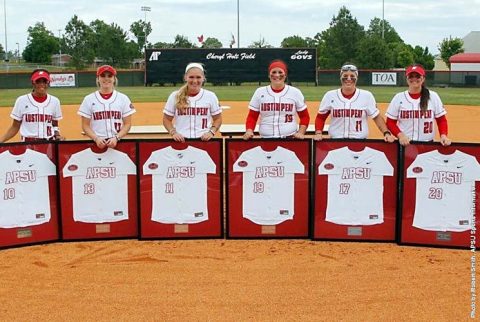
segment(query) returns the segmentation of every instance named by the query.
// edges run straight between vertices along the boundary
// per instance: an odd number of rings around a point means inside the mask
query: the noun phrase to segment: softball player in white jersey
[[[198,63],[189,63],[186,67],[184,76],[185,84],[178,90],[171,93],[168,99],[163,112],[163,125],[175,141],[184,142],[186,138],[200,138],[204,141],[210,140],[220,128],[222,122],[221,109],[217,96],[212,92],[202,88],[205,81],[205,74],[203,66]]]
[[[0,137],[0,142],[2,143],[12,138],[20,131],[22,141],[51,140],[60,140],[64,138],[60,136],[58,122],[62,117],[60,102],[58,98],[47,93],[50,82],[50,75],[48,71],[43,69],[38,69],[33,71],[31,78],[33,89],[31,93],[18,97],[12,110],[11,115],[13,122],[4,135]]]
[[[371,92],[357,88],[358,70],[356,66],[352,64],[345,64],[340,69],[341,88],[327,92],[322,99],[316,119],[315,124],[315,140],[322,140],[322,133],[325,121],[330,114],[331,120],[328,131],[331,138],[343,138],[366,139],[369,133],[368,126],[368,118],[371,117],[374,121],[378,128],[383,133],[385,142],[393,142],[394,138],[388,130],[384,120],[380,114],[374,97]]]
[[[292,86],[286,85],[286,79],[288,71],[285,62],[278,60],[274,60],[269,66],[268,71],[271,84],[257,89],[254,94],[249,104],[249,113],[246,120],[246,131],[243,137],[246,141],[254,136],[254,131],[259,115],[260,119],[259,132],[261,137],[268,138],[276,138],[293,136],[294,138],[303,139],[310,119],[304,97],[300,90]],[[295,118],[295,114],[298,114],[299,120],[299,126]]]
[[[451,140],[447,137],[448,133],[448,125],[446,117],[446,111],[440,98],[436,92],[432,91],[425,87],[425,78],[426,74],[424,68],[419,65],[411,65],[406,70],[406,74],[408,86],[408,90],[395,95],[389,105],[386,113],[387,119],[387,125],[390,131],[398,138],[401,145],[405,146],[409,144],[410,140],[421,141],[433,141],[435,135],[434,124],[434,120],[436,121],[440,135],[440,141],[442,145],[446,146],[451,144]]]
[[[129,98],[125,95],[115,90],[115,86],[118,81],[116,76],[117,72],[112,66],[104,65],[97,69],[97,83],[99,90],[86,96],[83,101],[78,111],[82,119],[82,128],[86,135],[93,139],[96,144],[99,148],[103,148],[107,147],[114,148],[117,144],[119,140],[129,132],[131,125],[131,115],[136,112]]]

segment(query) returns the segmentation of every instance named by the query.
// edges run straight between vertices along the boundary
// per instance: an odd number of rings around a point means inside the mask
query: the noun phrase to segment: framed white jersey
[[[353,151],[346,147],[341,148],[329,151],[325,158],[320,164],[318,168],[318,175],[327,175],[328,179],[326,221],[341,225],[372,225],[384,223],[383,191],[384,193],[384,176],[393,176],[394,172],[394,168],[387,158],[385,153],[368,147],[361,151]]]
[[[92,223],[103,223],[116,222],[128,219],[128,175],[132,175],[136,174],[136,165],[127,154],[110,148],[102,153],[96,153],[88,148],[72,155],[63,168],[63,177],[72,177],[73,203],[73,217],[75,222]]]
[[[243,217],[259,225],[276,225],[288,220],[294,219],[294,183],[296,173],[302,174],[306,171],[304,165],[293,151],[278,146],[274,151],[265,151],[260,147],[256,147],[243,152],[236,161],[233,166],[233,172],[243,172],[243,196],[242,201],[243,213]]]
[[[143,175],[152,175],[152,209],[151,220],[165,224],[193,224],[202,222],[208,220],[207,187],[207,175],[216,173],[216,166],[213,160],[205,150],[190,146],[183,150],[177,150],[169,146],[153,152],[143,166]]]
[[[475,181],[480,181],[480,165],[475,157],[457,150],[453,154],[443,155],[437,149],[426,153],[419,154],[407,169],[406,177],[416,179],[416,199],[413,226],[423,230],[460,232],[470,230],[473,224],[472,220],[474,207]]]
[[[50,221],[51,215],[51,207],[50,202],[48,177],[56,175],[56,167],[46,154],[28,149],[23,154],[19,155],[12,154],[7,150],[0,154],[0,187],[3,195],[0,199],[0,228],[6,228],[25,227],[42,224]]]

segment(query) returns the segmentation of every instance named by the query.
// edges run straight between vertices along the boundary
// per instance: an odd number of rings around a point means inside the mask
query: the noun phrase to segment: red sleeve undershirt
[[[436,118],[436,121],[437,125],[440,135],[448,135],[448,123],[446,118],[444,114],[443,116]]]
[[[308,109],[305,109],[302,111],[297,112],[298,115],[300,120],[299,119],[299,124],[302,125],[307,126],[307,128],[310,121],[310,117],[309,114]]]
[[[440,135],[448,135],[448,123],[446,118],[444,114],[443,116],[436,118],[436,121],[437,125]],[[398,128],[397,124],[397,120],[392,119],[388,117],[387,116],[386,124],[388,129],[394,136],[398,137],[398,134],[402,131]]]
[[[254,130],[260,113],[259,111],[255,111],[250,109],[246,120],[246,130],[250,130],[249,129],[253,131]]]
[[[323,131],[326,119],[327,119],[330,113],[330,111],[328,111],[328,112],[324,114],[318,113],[317,114],[315,121],[315,131]]]
[[[401,131],[397,125],[397,120],[392,119],[388,117],[387,117],[386,121],[387,129],[396,137],[398,137],[398,135]]]

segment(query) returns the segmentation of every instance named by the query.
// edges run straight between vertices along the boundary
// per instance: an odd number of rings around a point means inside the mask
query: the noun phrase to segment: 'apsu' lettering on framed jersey
[[[384,222],[383,197],[384,186],[383,183],[384,176],[393,176],[394,168],[388,160],[384,152],[367,147],[362,151],[352,151],[345,147],[329,151],[329,152],[318,168],[318,175],[328,175],[328,191],[326,217],[326,221],[342,225],[369,225],[380,224]]]
[[[208,220],[207,189],[207,174],[214,174],[216,171],[216,166],[207,151],[190,146],[183,150],[177,150],[169,146],[153,152],[143,166],[143,173],[146,175],[152,175],[152,191],[153,199],[151,220],[166,224],[193,224],[202,222]]]
[[[103,153],[96,153],[88,148],[72,155],[64,167],[63,172],[63,177],[72,177],[73,187],[73,217],[75,221],[87,223],[101,223],[116,222],[128,219],[128,175],[136,174],[136,166],[127,154],[110,148]]]
[[[472,226],[472,220],[474,207],[475,181],[480,181],[480,165],[474,156],[456,150],[453,154],[447,155],[440,154],[438,150],[419,154],[407,170],[407,178],[416,178],[416,199],[413,226],[424,230],[435,231],[448,231],[459,232],[470,230]]]
[[[243,172],[243,217],[259,225],[275,225],[294,218],[294,177],[295,173],[303,174],[305,171],[304,165],[293,151],[278,146],[274,151],[265,151],[260,147],[256,147],[243,152],[233,166],[233,172]]]
[[[0,204],[0,228],[7,228],[24,227],[42,224],[50,221],[51,216],[49,191],[48,176],[56,175],[56,167],[46,154],[28,149],[22,155],[13,155],[7,150],[0,154],[0,187],[1,191]]]

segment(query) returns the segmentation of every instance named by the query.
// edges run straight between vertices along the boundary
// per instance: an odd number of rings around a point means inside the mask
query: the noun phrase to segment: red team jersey
[[[323,114],[330,112],[331,121],[329,127],[329,135],[333,138],[345,138],[364,139],[368,137],[368,117],[375,118],[379,113],[374,96],[369,91],[363,90],[357,88],[353,96],[349,99],[343,96],[340,89],[330,91],[325,94],[321,101],[318,113]]]
[[[19,97],[16,101],[13,109],[11,113],[11,117],[16,120],[21,122],[20,131],[21,138],[32,138],[49,139],[54,136],[52,121],[57,121],[63,118],[60,105],[60,102],[57,97],[47,94],[47,98],[43,103],[36,102],[31,93]]]
[[[266,138],[285,137],[293,135],[298,129],[298,125],[295,118],[297,112],[305,110],[307,106],[303,95],[299,89],[288,85],[280,92],[274,92],[270,86],[261,87],[256,90],[249,104],[250,109],[260,113],[260,119],[259,130],[260,136]]]
[[[171,93],[165,105],[163,113],[169,116],[175,117],[175,127],[176,131],[186,138],[200,138],[201,136],[209,131],[212,124],[212,116],[220,114],[222,111],[217,97],[213,92],[203,89],[196,95],[188,98],[188,107],[182,112],[175,107],[175,97],[178,91]]]
[[[425,112],[421,112],[420,107],[420,98],[414,99],[409,95],[408,91],[406,91],[396,94],[389,105],[386,114],[389,119],[397,120],[397,124],[401,132],[403,132],[409,139],[417,141],[433,141],[435,134],[435,119],[440,117],[446,114],[446,111],[440,98],[436,92],[430,90],[430,97],[427,108]]]

